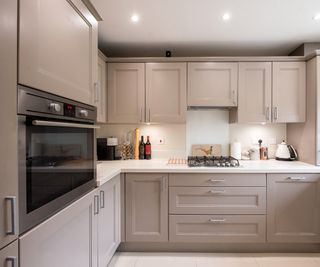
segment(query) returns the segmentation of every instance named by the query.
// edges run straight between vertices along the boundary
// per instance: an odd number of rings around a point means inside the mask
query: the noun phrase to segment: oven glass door
[[[94,130],[86,128],[50,126],[42,126],[34,125],[34,121],[40,119],[28,116],[24,118],[22,135],[25,151],[23,165],[20,169],[22,172],[19,186],[21,189],[22,205],[23,215],[22,222],[25,221],[22,226],[22,230],[27,228],[48,217],[56,211],[60,209],[85,192],[94,187],[95,174],[94,161]]]

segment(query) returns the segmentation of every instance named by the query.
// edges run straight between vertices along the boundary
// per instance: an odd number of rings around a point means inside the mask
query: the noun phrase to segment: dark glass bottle
[[[145,145],[145,159],[150,160],[151,158],[151,145],[150,140],[148,135],[147,137],[147,141]]]
[[[145,137],[141,136],[141,140],[139,146],[139,159],[145,159],[145,147],[144,138]]]

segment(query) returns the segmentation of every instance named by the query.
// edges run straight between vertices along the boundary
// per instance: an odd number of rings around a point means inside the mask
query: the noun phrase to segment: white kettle
[[[289,161],[297,160],[297,153],[295,149],[290,145],[287,145],[284,140],[283,140],[281,144],[278,144],[278,147],[276,151],[276,160],[280,160]]]

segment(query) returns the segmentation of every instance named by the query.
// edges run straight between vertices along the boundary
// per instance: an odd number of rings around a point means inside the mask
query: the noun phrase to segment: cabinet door
[[[109,63],[107,67],[108,69],[108,83],[107,87],[108,93],[108,122],[113,123],[137,123],[145,121],[145,63]]]
[[[186,63],[146,63],[146,108],[147,122],[183,123],[186,119],[186,112],[187,108],[186,103]]]
[[[267,176],[267,238],[268,242],[290,243],[290,242],[313,243],[320,242],[320,174],[273,174]]]
[[[203,63],[188,63],[188,106],[205,106],[228,107],[232,107],[237,106],[237,93],[238,71],[238,63],[220,63],[207,62]]]
[[[96,82],[97,50],[97,22],[81,0],[36,0],[32,1],[28,0],[21,0],[19,10],[20,10],[19,55],[19,83],[82,102],[89,104],[93,104],[94,84]]]
[[[168,178],[166,174],[127,174],[125,183],[126,199],[126,241],[128,242],[132,241],[155,242],[168,241]]]
[[[106,77],[107,73],[106,66],[106,62],[100,56],[98,59],[98,82],[96,86],[95,103],[96,103],[97,111],[97,122],[104,123],[107,121],[107,96]]]
[[[17,240],[6,247],[1,250],[0,251],[0,266],[3,267],[17,267],[19,266],[18,259],[18,240]]]
[[[17,80],[16,76],[17,70],[17,15],[18,7],[17,0],[2,0],[0,11],[0,34],[1,38],[0,45],[0,97],[1,101],[0,110],[0,119],[1,123],[0,130],[0,151],[2,152],[0,156],[0,249],[8,244],[17,238],[17,229],[14,223],[18,223],[17,212],[15,204],[18,191],[17,153],[17,113],[16,109],[17,89],[16,90]]]
[[[98,189],[100,197],[100,210],[98,218],[98,267],[104,267],[108,264],[120,243],[120,233],[121,229],[120,220],[120,174],[118,176],[109,181],[99,188]]]
[[[274,62],[273,65],[273,118],[274,122],[304,122],[306,118],[306,62]]]
[[[239,63],[239,77],[238,100],[238,122],[241,123],[269,122],[271,122],[271,62],[246,62],[244,63]]]
[[[40,267],[75,266],[80,267],[97,266],[97,241],[96,237],[97,229],[97,215],[95,215],[93,198],[95,191],[93,191],[38,226],[28,232],[20,238],[20,267]]]

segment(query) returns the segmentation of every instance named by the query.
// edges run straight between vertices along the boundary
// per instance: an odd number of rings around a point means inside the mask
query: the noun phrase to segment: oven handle
[[[97,125],[92,125],[76,123],[56,122],[54,121],[33,120],[32,123],[33,125],[38,126],[46,126],[59,127],[63,127],[80,128],[94,129],[98,129],[101,127]]]

